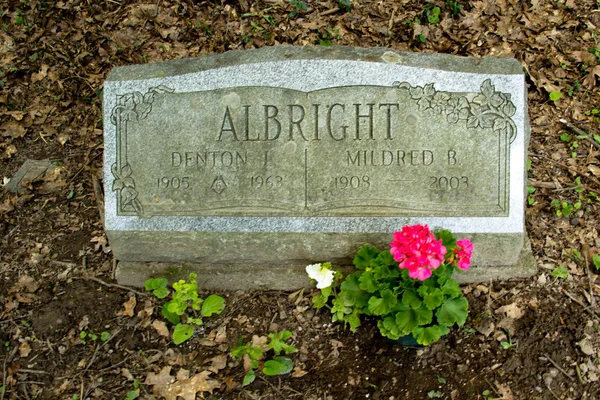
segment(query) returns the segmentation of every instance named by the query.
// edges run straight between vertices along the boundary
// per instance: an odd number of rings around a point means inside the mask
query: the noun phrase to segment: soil
[[[0,192],[0,399],[160,399],[160,385],[179,390],[184,398],[231,399],[600,399],[600,325],[597,302],[600,291],[595,264],[600,264],[599,211],[597,195],[600,191],[600,94],[596,87],[600,72],[600,6],[596,0],[469,1],[353,1],[347,10],[335,1],[151,1],[25,0],[0,2],[0,174],[6,182],[27,159],[51,159],[56,167],[29,184],[26,193]],[[514,282],[492,282],[462,286],[471,307],[467,323],[429,347],[414,349],[386,341],[378,334],[375,323],[367,319],[354,335],[340,324],[333,324],[327,310],[313,310],[310,291],[218,293],[227,301],[224,313],[207,319],[191,339],[178,346],[161,329],[160,300],[136,289],[115,286],[113,258],[102,227],[102,83],[113,66],[161,61],[277,44],[379,46],[403,50],[517,58],[527,71],[531,133],[527,228],[540,271],[533,278]],[[252,384],[242,387],[244,363],[229,356],[234,346],[282,329],[292,332],[294,372],[270,378],[260,373]],[[440,7],[439,21],[430,18],[434,6]]]

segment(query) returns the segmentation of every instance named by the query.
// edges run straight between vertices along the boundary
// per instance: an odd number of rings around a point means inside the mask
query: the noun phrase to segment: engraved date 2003
[[[430,176],[430,188],[445,190],[467,189],[469,186],[469,181],[467,176],[455,177],[457,176],[447,177],[445,176],[439,177]]]

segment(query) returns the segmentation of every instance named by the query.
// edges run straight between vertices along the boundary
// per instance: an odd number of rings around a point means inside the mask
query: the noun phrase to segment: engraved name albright
[[[249,215],[350,216],[359,211],[361,215],[399,216],[408,215],[504,216],[508,214],[508,154],[516,129],[511,118],[515,111],[509,96],[495,91],[491,81],[486,80],[478,93],[437,92],[432,84],[415,88],[403,82],[386,87],[372,86],[338,87],[309,92],[270,87],[242,87],[199,92],[177,93],[165,87],[118,97],[112,121],[117,127],[117,162],[112,167],[118,199],[118,215]]]

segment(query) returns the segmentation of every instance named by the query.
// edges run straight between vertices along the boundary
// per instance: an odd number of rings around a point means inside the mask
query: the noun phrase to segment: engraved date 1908
[[[353,189],[364,188],[368,189],[371,185],[370,178],[369,176],[361,176],[363,177],[355,176],[335,176],[334,181],[334,187],[337,189]]]

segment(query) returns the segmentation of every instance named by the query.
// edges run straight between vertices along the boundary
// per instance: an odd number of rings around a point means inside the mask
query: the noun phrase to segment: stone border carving
[[[492,128],[494,132],[507,134],[510,144],[516,139],[517,129],[511,118],[516,112],[516,108],[510,99],[510,94],[495,91],[490,79],[486,79],[481,86],[481,91],[470,100],[465,96],[454,93],[436,91],[433,83],[427,84],[423,87],[419,86],[415,87],[406,82],[394,82],[393,86],[408,91],[412,99],[416,100],[420,111],[431,109],[440,114],[445,114],[448,122],[453,124],[465,119],[467,128]]]
[[[128,121],[135,121],[144,119],[148,116],[152,109],[152,105],[156,94],[165,93],[171,93],[175,90],[162,85],[150,88],[144,95],[140,92],[129,93],[117,96],[117,104],[113,109],[111,113],[111,121],[116,127],[116,161],[111,167],[111,171],[115,179],[113,183],[112,190],[118,192],[117,203],[117,208],[119,211],[128,212],[134,211],[140,217],[144,215],[144,210],[142,205],[138,198],[138,192],[135,188],[135,181],[131,176],[133,172],[132,168],[127,161],[127,135]]]
[[[466,128],[491,128],[495,132],[506,135],[509,144],[515,140],[517,133],[517,128],[511,117],[516,114],[516,108],[510,99],[510,94],[497,92],[490,79],[486,79],[482,84],[480,93],[472,92],[466,96],[458,93],[438,91],[434,88],[434,83],[430,83],[423,86],[412,86],[407,82],[395,82],[391,85],[400,90],[407,90],[411,99],[416,100],[420,111],[430,110],[446,116],[446,120],[454,125],[460,121],[466,121]],[[139,193],[135,187],[135,182],[132,176],[133,170],[127,159],[127,141],[128,121],[138,121],[144,119],[150,114],[156,94],[172,93],[176,91],[163,85],[149,88],[145,95],[138,91],[117,96],[117,104],[111,112],[111,121],[116,127],[116,162],[110,167],[114,178],[112,190],[117,192],[117,212],[134,213],[141,217],[144,217],[144,208],[138,197]]]

